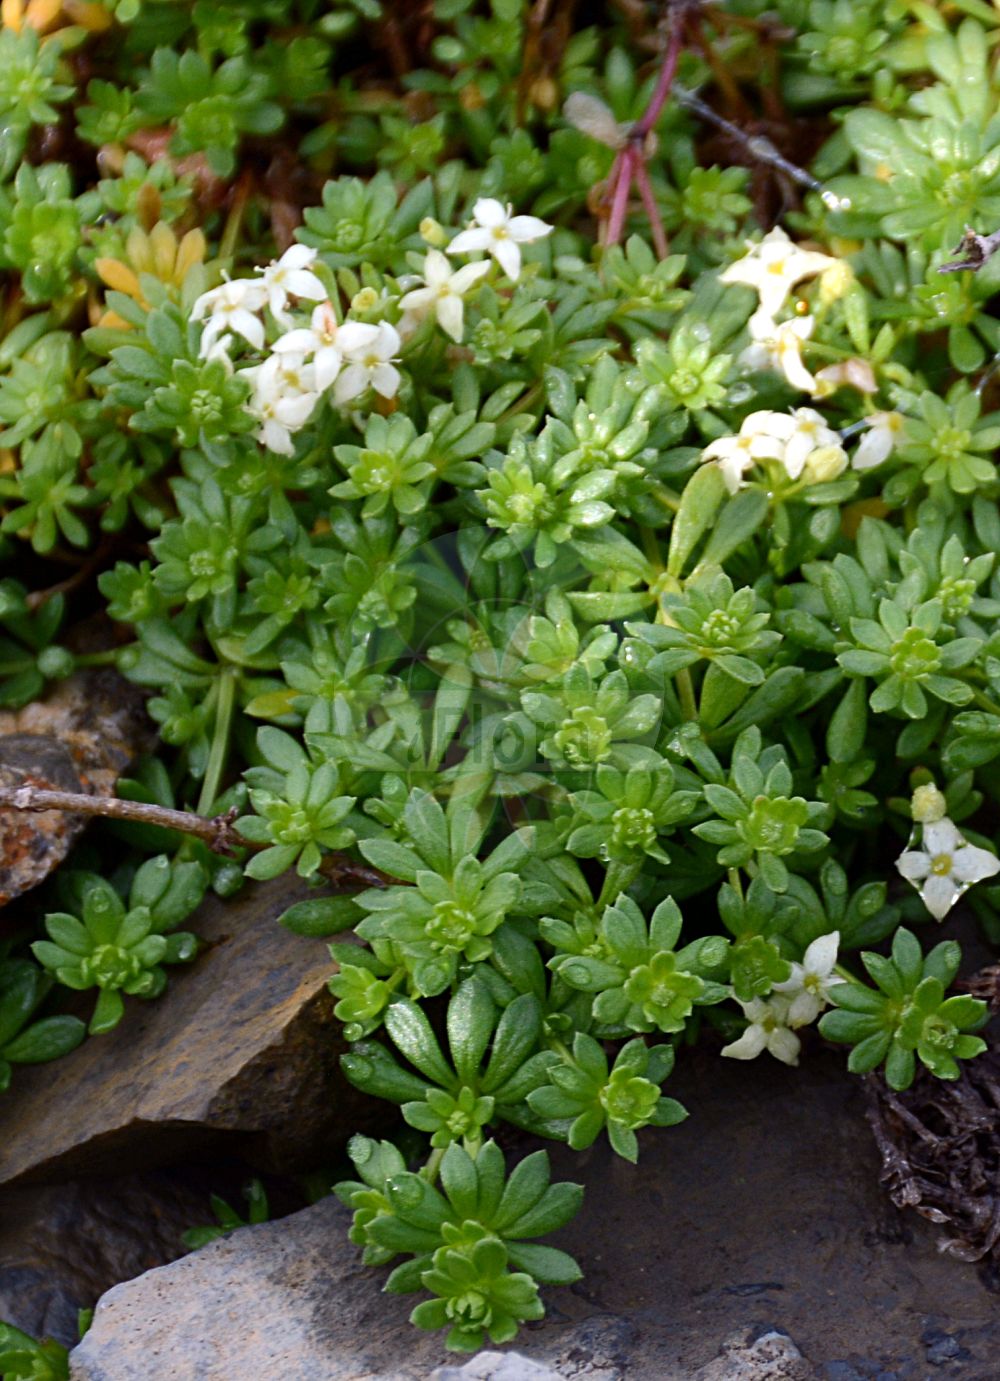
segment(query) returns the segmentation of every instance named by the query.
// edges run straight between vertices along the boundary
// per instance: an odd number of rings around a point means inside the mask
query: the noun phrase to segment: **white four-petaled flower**
[[[535,216],[525,215],[511,216],[512,207],[492,198],[479,198],[473,206],[474,226],[459,233],[447,247],[448,254],[486,251],[495,258],[506,275],[514,282],[519,278],[521,267],[520,245],[546,237],[554,227]]]
[[[715,463],[721,472],[729,492],[734,494],[742,487],[744,474],[760,459],[767,458],[780,460],[783,456],[788,419],[786,415],[766,410],[761,410],[750,414],[744,419],[738,435],[718,438],[702,450],[701,461]]]
[[[295,451],[292,437],[310,418],[319,396],[315,389],[315,377],[312,365],[306,363],[303,355],[287,354],[272,354],[262,365],[241,371],[253,384],[253,392],[246,405],[248,410],[261,424],[256,434],[259,441],[276,454],[291,455]]]
[[[824,254],[802,248],[791,241],[782,228],[776,226],[759,243],[751,244],[747,255],[728,266],[719,276],[720,281],[727,283],[739,283],[755,288],[759,296],[761,313],[772,318],[784,304],[792,287],[803,279],[814,276],[838,265],[840,261]]]
[[[896,862],[899,872],[918,889],[926,908],[936,920],[943,920],[958,898],[973,884],[1000,872],[1000,859],[988,851],[968,843],[952,820],[946,817],[922,824],[922,849],[905,851]]]
[[[446,256],[439,249],[429,249],[424,260],[424,285],[406,293],[401,299],[399,304],[405,313],[420,318],[433,312],[439,325],[455,342],[460,342],[463,334],[464,294],[490,269],[487,261],[473,262],[454,271]]]
[[[786,1022],[791,1028],[811,1024],[827,1004],[827,992],[838,980],[835,973],[839,943],[839,931],[817,937],[807,948],[801,962],[792,962],[790,977],[773,985],[775,991],[791,999]]]
[[[209,358],[216,341],[228,333],[240,336],[256,349],[262,349],[265,341],[264,325],[258,314],[267,302],[267,290],[261,281],[249,279],[226,280],[219,286],[200,295],[192,307],[191,320],[198,321],[208,319],[202,333],[199,352],[200,358]]]
[[[343,352],[339,336],[340,328],[331,303],[326,301],[319,304],[311,313],[310,326],[291,330],[276,340],[272,348],[278,354],[311,355],[315,376],[315,385],[318,392],[324,392],[332,385],[340,370],[343,359]]]
[[[400,335],[393,326],[384,321],[374,325],[347,321],[339,330],[338,338],[345,364],[334,384],[334,397],[337,404],[342,405],[363,394],[370,386],[384,398],[394,397],[399,387],[400,375],[392,361],[397,356],[401,346]]]
[[[801,476],[808,460],[819,449],[840,448],[840,433],[828,426],[822,415],[813,408],[797,408],[788,415],[789,424],[782,461],[789,477],[795,480]],[[846,466],[846,454],[842,463]]]
[[[295,243],[276,261],[257,271],[261,276],[261,281],[266,291],[268,305],[275,320],[282,326],[291,326],[292,319],[287,309],[288,297],[292,295],[310,301],[318,301],[327,297],[327,291],[320,279],[311,271],[317,257],[317,251],[305,245]]]
[[[790,1000],[781,993],[765,999],[755,998],[740,1004],[749,1023],[746,1029],[738,1039],[722,1049],[721,1055],[744,1060],[753,1059],[766,1050],[783,1063],[797,1066],[801,1044],[799,1039],[789,1027]]]
[[[811,336],[815,322],[812,316],[799,317],[778,324],[760,308],[750,319],[748,325],[752,343],[742,351],[738,362],[751,369],[772,368],[783,374],[789,384],[804,391],[812,392],[816,382],[804,365],[801,354],[803,342]]]

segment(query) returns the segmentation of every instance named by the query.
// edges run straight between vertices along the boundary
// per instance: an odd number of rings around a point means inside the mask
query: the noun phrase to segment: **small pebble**
[[[970,1355],[969,1351],[961,1346],[958,1338],[938,1328],[928,1329],[920,1339],[925,1344],[927,1361],[933,1365],[942,1365],[949,1361],[969,1359]]]

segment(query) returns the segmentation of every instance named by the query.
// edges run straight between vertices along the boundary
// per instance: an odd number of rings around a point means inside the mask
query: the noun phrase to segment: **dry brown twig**
[[[92,817],[146,824],[190,834],[200,839],[214,853],[231,857],[240,849],[257,852],[269,846],[248,841],[236,829],[237,809],[212,817],[142,802],[56,790],[26,784],[15,787],[0,787],[0,808],[34,812],[59,811]],[[325,878],[338,885],[364,887],[385,887],[390,880],[385,874],[340,852],[331,852],[323,856],[319,870]]]

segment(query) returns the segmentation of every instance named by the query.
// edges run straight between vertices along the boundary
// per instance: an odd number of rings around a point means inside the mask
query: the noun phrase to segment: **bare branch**
[[[696,93],[675,83],[673,87],[673,95],[679,104],[722,131],[735,142],[742,146],[748,156],[757,162],[774,168],[799,185],[818,193],[827,209],[835,212],[848,210],[849,202],[824,186],[822,182],[807,171],[784,157],[767,136],[749,133],[719,114]]]
[[[194,813],[136,801],[22,785],[17,787],[0,787],[0,808],[36,812],[55,810],[85,816],[142,823],[190,834],[202,840],[211,851],[220,855],[233,856],[238,849],[257,852],[269,846],[245,840],[234,827],[238,812],[235,808],[224,814],[209,818]],[[331,852],[323,856],[319,872],[334,883],[362,887],[385,887],[390,880],[385,874],[340,852]]]

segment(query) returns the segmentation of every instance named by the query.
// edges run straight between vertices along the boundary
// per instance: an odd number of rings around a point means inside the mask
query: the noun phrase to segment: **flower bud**
[[[808,484],[827,482],[838,478],[847,467],[848,457],[842,446],[836,445],[828,445],[816,449],[810,454],[805,463],[802,476]]]
[[[532,82],[529,92],[529,97],[533,105],[546,112],[551,112],[557,107],[559,96],[559,90],[555,81],[549,75],[541,75]]]
[[[432,217],[426,217],[421,220],[419,227],[419,232],[424,241],[429,245],[435,248],[442,248],[447,242],[447,235],[440,223]]]
[[[351,310],[361,313],[369,312],[376,308],[379,302],[379,295],[373,287],[367,287],[362,289],[354,295],[351,301]]]
[[[828,397],[842,387],[851,387],[865,395],[877,392],[878,386],[871,364],[866,360],[857,357],[853,357],[824,367],[817,371],[815,377],[817,385],[813,396],[819,398]]]
[[[855,281],[855,275],[849,264],[839,259],[821,274],[819,282],[819,303],[826,308],[845,295]]]
[[[916,788],[912,794],[911,805],[911,813],[914,821],[923,824],[935,823],[944,818],[947,812],[947,804],[945,796],[934,784],[930,783]]]

